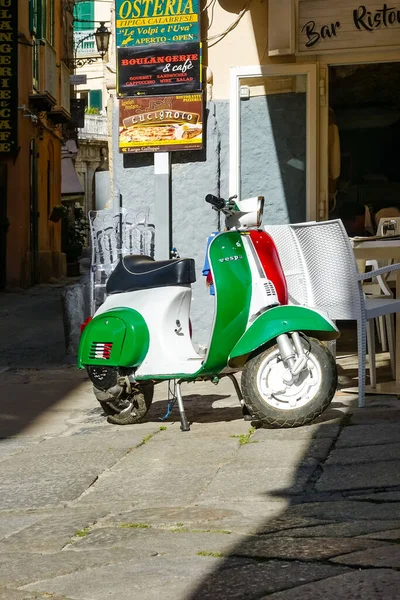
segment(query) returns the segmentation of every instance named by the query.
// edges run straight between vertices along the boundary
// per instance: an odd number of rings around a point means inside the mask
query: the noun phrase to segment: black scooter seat
[[[195,261],[192,259],[177,259],[161,261],[156,261],[149,256],[141,255],[130,255],[122,258],[118,263],[108,280],[106,286],[106,290],[107,294],[113,294],[125,292],[169,286],[174,286],[188,284],[192,283],[196,281],[195,268]]]

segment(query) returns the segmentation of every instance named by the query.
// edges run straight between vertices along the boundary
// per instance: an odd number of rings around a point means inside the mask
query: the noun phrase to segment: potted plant
[[[67,274],[70,276],[79,276],[79,258],[81,257],[86,241],[88,229],[87,219],[84,217],[82,209],[79,208],[74,210],[75,219],[72,223],[68,223],[66,239],[65,250],[67,261]]]
[[[57,205],[53,207],[50,217],[49,215],[49,220],[50,220],[55,223],[59,222],[62,218],[66,216],[68,211],[67,207],[63,205]]]

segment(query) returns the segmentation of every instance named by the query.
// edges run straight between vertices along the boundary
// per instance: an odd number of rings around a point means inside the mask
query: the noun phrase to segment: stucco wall
[[[264,223],[275,224],[300,222],[306,220],[306,93],[286,93],[265,95],[241,101],[241,197],[245,198],[260,195],[265,196]]]
[[[213,298],[209,297],[201,271],[203,266],[207,236],[217,228],[217,215],[204,200],[207,193],[228,197],[229,121],[229,106],[227,100],[208,103],[206,152],[172,153],[172,205],[173,243],[182,257],[192,257],[196,260],[197,280],[193,287],[192,319],[195,343],[207,344],[213,316]],[[282,107],[282,97],[255,98],[243,104],[242,123],[244,171],[242,179],[243,195],[265,195],[267,202],[265,222],[281,223],[305,220],[305,189],[300,185],[304,172],[291,166],[291,160],[298,166],[305,162],[305,102],[301,94],[287,94]],[[113,139],[114,193],[122,193],[124,206],[130,209],[139,210],[147,206],[150,210],[150,221],[154,223],[154,158],[152,154],[121,155],[118,151],[118,106],[116,101],[113,117],[114,133]],[[287,209],[288,199],[292,209]]]

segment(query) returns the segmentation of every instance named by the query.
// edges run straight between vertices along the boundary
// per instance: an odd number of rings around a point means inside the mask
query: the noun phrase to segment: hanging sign
[[[18,20],[17,13],[18,3],[13,0],[0,0],[0,153],[12,153],[16,151],[18,142],[17,136],[18,106],[18,70],[17,66],[18,50]]]
[[[152,45],[134,48],[118,48],[117,70],[118,95],[123,96],[183,93],[201,91],[201,47],[199,43],[187,43]]]
[[[199,0],[116,0],[116,47],[139,46],[151,44],[157,44],[183,42],[200,42],[199,11]]]
[[[120,152],[126,153],[179,151],[186,150],[197,150],[203,148],[203,100],[201,94],[190,94],[192,95],[140,97],[120,99],[120,113],[119,146]]]
[[[394,46],[400,46],[400,0],[388,4],[374,1],[368,4],[353,4],[348,0],[300,0],[298,14],[298,53],[314,53],[385,47]]]

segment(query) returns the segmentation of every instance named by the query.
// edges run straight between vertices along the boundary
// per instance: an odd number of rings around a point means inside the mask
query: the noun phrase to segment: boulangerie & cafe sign
[[[400,46],[400,0],[388,3],[373,2],[366,4],[353,3],[348,0],[299,0],[298,5],[297,44],[298,53],[313,53],[376,48],[395,46]]]
[[[18,104],[17,100],[18,92],[18,70],[17,66],[18,52],[18,21],[17,16],[18,2],[15,0],[0,0],[0,153],[5,154],[14,153],[17,149],[18,143],[17,136]]]
[[[140,47],[134,47],[118,48],[117,66],[118,70],[118,96],[125,96],[183,93],[201,91],[201,45],[197,43],[190,43],[151,45]]]
[[[158,44],[182,42],[200,42],[199,11],[199,0],[116,0],[116,43],[117,47],[141,46],[151,44]]]
[[[126,98],[120,100],[119,150],[124,153],[180,151],[185,150],[200,150],[203,145],[203,101],[202,94],[189,94],[191,95],[161,96]]]

